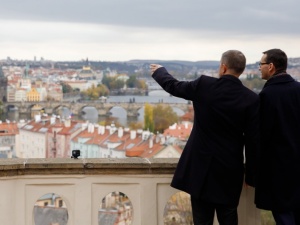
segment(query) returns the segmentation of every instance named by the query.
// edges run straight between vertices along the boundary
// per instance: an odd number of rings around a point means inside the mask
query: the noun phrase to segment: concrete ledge
[[[93,159],[81,159],[59,158],[54,159],[0,159],[0,177],[27,175],[39,175],[43,174],[46,175],[59,174],[63,175],[72,174],[84,174],[88,175],[105,174],[173,174],[177,165],[178,159],[170,159],[164,158],[156,159],[136,158],[114,159],[109,158]]]

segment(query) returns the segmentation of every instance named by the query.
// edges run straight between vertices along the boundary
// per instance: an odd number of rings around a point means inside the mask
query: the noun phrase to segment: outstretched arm
[[[197,87],[199,83],[200,78],[197,79],[193,81],[179,81],[176,79],[170,74],[168,72],[165,68],[160,65],[156,64],[151,64],[150,67],[152,74],[152,76],[161,87],[167,92],[174,96],[182,98],[189,100],[193,100],[196,96]]]

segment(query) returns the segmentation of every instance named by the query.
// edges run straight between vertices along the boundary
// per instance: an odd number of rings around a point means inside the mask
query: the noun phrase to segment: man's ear
[[[227,70],[227,66],[224,64],[222,64],[222,66],[221,70],[223,75],[225,74]]]
[[[269,71],[274,71],[275,73],[276,70],[275,65],[272,63],[270,63],[269,66]]]

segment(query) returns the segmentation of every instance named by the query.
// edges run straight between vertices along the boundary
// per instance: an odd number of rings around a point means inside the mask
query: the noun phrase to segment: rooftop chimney
[[[66,119],[64,122],[64,126],[66,127],[70,127],[71,125],[71,120],[70,119]],[[50,119],[52,120],[52,118]],[[52,125],[52,121],[51,122]],[[55,120],[54,121],[55,123]]]
[[[34,116],[36,124],[37,123],[41,121],[41,116],[42,115],[38,114]]]
[[[118,136],[120,139],[123,135],[124,130],[122,129],[124,128],[120,127],[118,129]]]
[[[135,139],[136,137],[136,131],[135,130],[131,130],[130,133],[130,139]]]
[[[94,131],[94,126],[91,122],[89,125],[88,123],[88,133],[93,133]]]
[[[57,117],[51,117],[50,119],[50,123],[51,125],[55,124],[56,118]]]
[[[188,123],[186,121],[185,125],[185,129],[188,129]]]
[[[150,136],[150,131],[143,131],[142,134],[142,138],[143,140],[147,140]]]
[[[165,136],[162,136],[160,140],[160,144],[163,145],[165,144]]]
[[[111,124],[110,128],[110,132],[109,130],[110,134],[112,134],[116,131],[117,127],[116,129],[115,124]]]
[[[151,136],[149,139],[149,148],[151,149],[153,146],[153,138]]]
[[[98,127],[98,134],[99,134],[103,135],[105,132],[105,127],[101,125],[99,126]]]

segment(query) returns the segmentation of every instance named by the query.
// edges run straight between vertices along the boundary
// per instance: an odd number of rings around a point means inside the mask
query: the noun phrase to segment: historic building
[[[36,88],[30,88],[32,89],[28,92],[27,93],[27,101],[39,102],[40,100],[40,94],[37,90]]]
[[[15,157],[16,153],[16,148],[18,141],[18,137],[19,131],[16,123],[8,122],[0,122],[0,157],[9,158]]]

